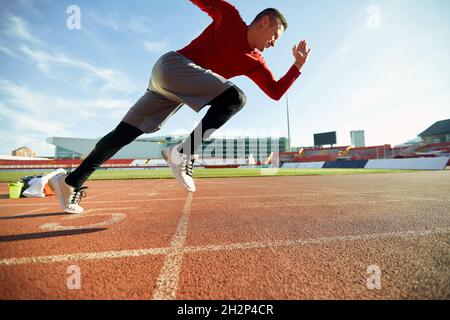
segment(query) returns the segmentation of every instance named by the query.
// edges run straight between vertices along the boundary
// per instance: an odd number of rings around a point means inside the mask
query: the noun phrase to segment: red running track
[[[81,202],[87,211],[81,215],[67,215],[62,213],[55,198],[7,200],[7,184],[0,185],[0,299],[258,299],[450,299],[450,171],[388,174],[300,177],[276,177],[197,180],[197,193],[188,196],[173,180],[112,181],[89,181],[88,197]]]

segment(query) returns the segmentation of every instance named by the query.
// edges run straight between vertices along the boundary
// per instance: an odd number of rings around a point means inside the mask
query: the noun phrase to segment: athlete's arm
[[[294,46],[292,50],[295,61],[294,63],[285,76],[278,81],[276,81],[273,75],[265,63],[262,64],[257,68],[246,75],[253,80],[269,97],[275,100],[279,101],[287,91],[301,74],[300,71],[303,66],[307,61],[311,50],[308,46],[306,41],[302,40],[298,45]]]
[[[284,95],[300,75],[301,74],[298,67],[296,65],[292,65],[288,72],[280,80],[276,80],[271,72],[265,64],[260,64],[262,65],[246,75],[251,79],[271,98],[277,101],[279,101]]]
[[[219,22],[225,14],[234,13],[238,13],[237,9],[234,6],[223,0],[189,0],[194,4],[209,15],[214,21]]]

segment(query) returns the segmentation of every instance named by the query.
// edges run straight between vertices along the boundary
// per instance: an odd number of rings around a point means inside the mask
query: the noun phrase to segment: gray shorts
[[[194,111],[199,112],[209,103],[229,88],[234,84],[223,77],[209,70],[204,69],[182,55],[175,52],[169,52],[164,55],[155,63],[147,91],[128,112],[125,116],[122,121],[134,126],[146,133],[152,133],[160,130],[164,123],[185,104],[192,108]]]

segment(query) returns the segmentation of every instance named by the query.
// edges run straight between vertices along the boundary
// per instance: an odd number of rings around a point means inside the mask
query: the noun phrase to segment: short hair
[[[273,18],[278,18],[282,23],[284,27],[284,29],[285,31],[288,27],[288,23],[286,19],[282,13],[276,9],[274,8],[269,8],[264,10],[257,15],[252,23],[253,23],[260,20],[261,19],[265,16],[269,16],[270,20],[272,21],[275,19]]]

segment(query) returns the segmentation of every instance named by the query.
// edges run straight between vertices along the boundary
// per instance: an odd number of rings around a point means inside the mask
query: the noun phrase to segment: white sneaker
[[[162,155],[169,165],[174,175],[177,180],[186,190],[190,192],[195,193],[196,189],[193,177],[193,169],[195,161],[199,158],[197,155],[188,156],[178,152],[175,146],[163,150]]]
[[[76,189],[65,182],[67,175],[63,174],[59,174],[50,179],[49,182],[50,187],[52,188],[58,198],[62,208],[66,212],[72,214],[81,214],[84,210],[79,204],[82,198],[85,197],[85,191],[88,187],[83,187],[79,189]]]

